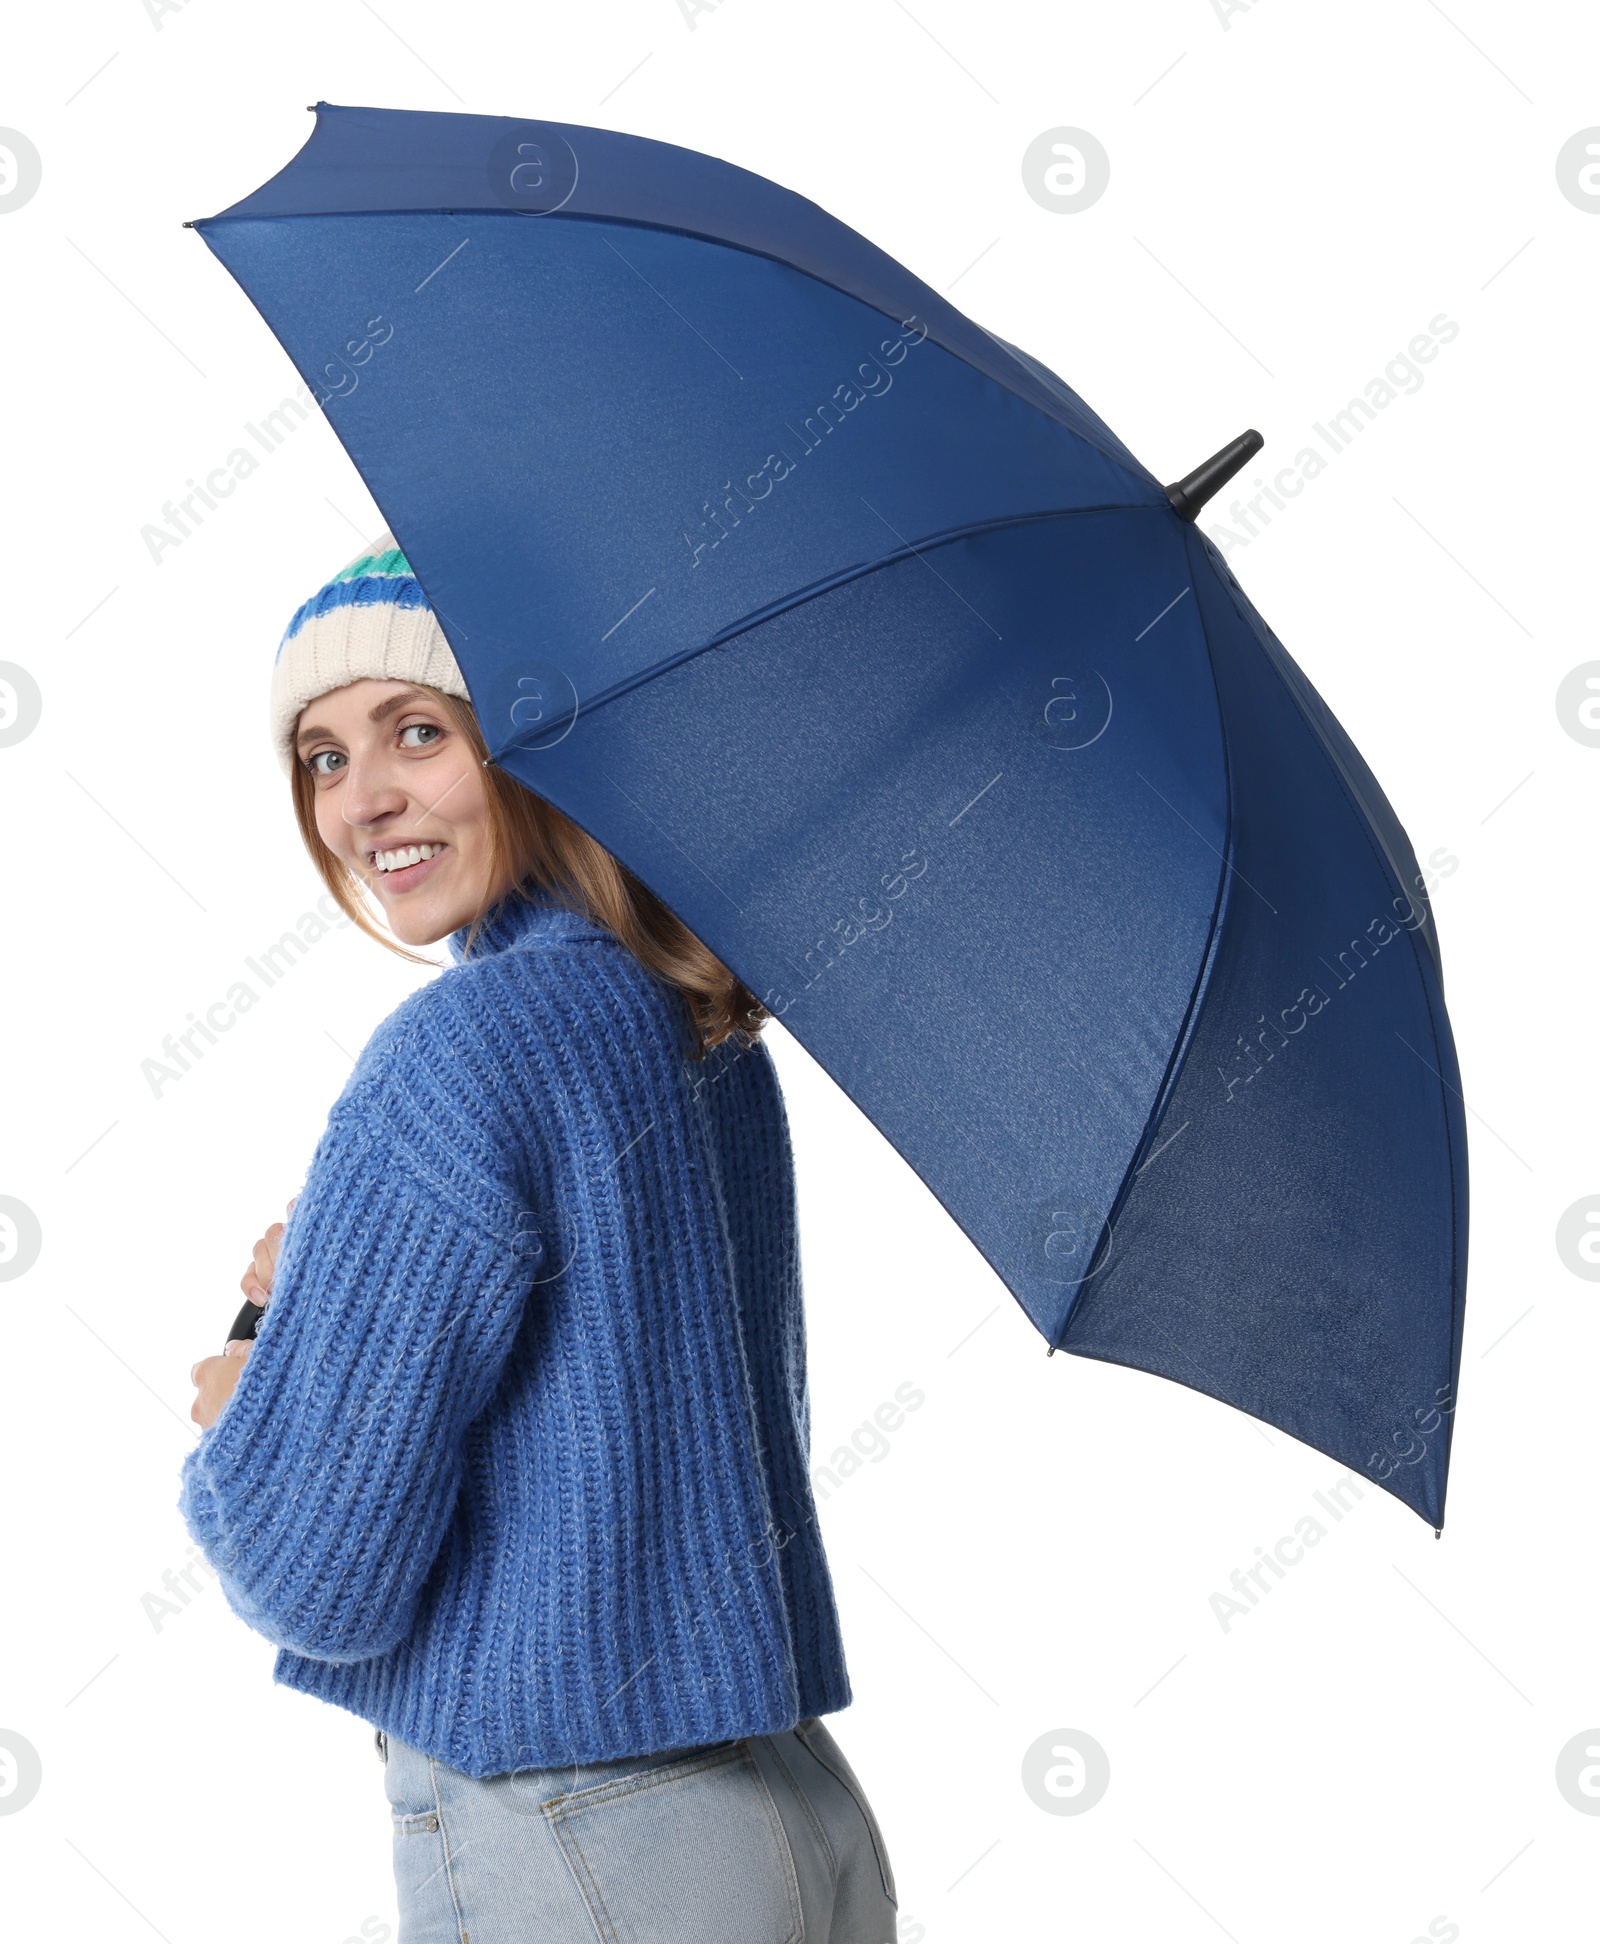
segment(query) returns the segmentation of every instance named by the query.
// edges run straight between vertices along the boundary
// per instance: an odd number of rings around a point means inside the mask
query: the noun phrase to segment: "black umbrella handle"
[[[228,1340],[242,1339],[253,1340],[256,1335],[260,1319],[264,1312],[265,1305],[259,1305],[247,1299],[240,1309],[229,1332]]]

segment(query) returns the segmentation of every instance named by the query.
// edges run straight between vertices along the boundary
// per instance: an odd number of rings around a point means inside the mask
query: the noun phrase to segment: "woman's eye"
[[[325,776],[331,774],[345,762],[344,753],[333,750],[323,750],[315,753],[307,759],[307,766],[314,776]]]
[[[404,726],[400,732],[403,746],[414,748],[428,746],[443,733],[437,725],[426,723],[412,723]],[[407,737],[419,738],[415,741],[407,742]]]

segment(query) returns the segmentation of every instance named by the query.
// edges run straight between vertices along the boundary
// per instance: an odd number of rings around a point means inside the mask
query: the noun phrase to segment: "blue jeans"
[[[814,1716],[789,1731],[611,1761],[515,1771],[477,1780],[376,1730],[391,1811],[401,1944],[895,1944],[897,1895],[883,1837],[859,1783],[829,1730]]]

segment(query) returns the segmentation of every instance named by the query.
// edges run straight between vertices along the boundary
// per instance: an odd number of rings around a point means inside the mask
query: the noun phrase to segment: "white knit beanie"
[[[292,773],[294,729],[301,710],[318,696],[361,679],[413,681],[469,701],[469,691],[444,634],[395,538],[386,531],[302,606],[292,618],[277,651],[271,683],[270,714],[273,741],[284,773]]]

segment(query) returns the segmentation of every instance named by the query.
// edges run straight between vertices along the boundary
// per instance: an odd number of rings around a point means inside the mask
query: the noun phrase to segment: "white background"
[[[906,1381],[927,1400],[822,1508],[857,1700],[832,1722],[878,1808],[900,1883],[903,1939],[1215,1940],[1522,1940],[1590,1935],[1599,1825],[1557,1791],[1557,1753],[1600,1720],[1594,1617],[1596,1289],[1557,1257],[1557,1218],[1600,1186],[1593,1136],[1594,798],[1600,755],[1562,730],[1555,689],[1594,648],[1594,258],[1600,221],[1559,194],[1556,153],[1600,116],[1600,33],[1574,9],[1417,0],[1321,7],[1158,0],[1136,7],[722,1],[688,21],[678,0],[506,6],[358,0],[85,0],[10,15],[0,115],[43,155],[42,188],[0,222],[6,478],[5,644],[44,691],[40,727],[0,756],[9,927],[0,1184],[43,1223],[38,1265],[0,1287],[0,1420],[7,1473],[0,1724],[40,1750],[43,1788],[0,1826],[1,1921],[13,1936],[328,1944],[393,1927],[388,1816],[368,1726],[270,1683],[271,1648],[234,1618],[213,1582],[157,1627],[144,1601],[191,1553],[175,1504],[196,1358],[220,1347],[250,1243],[295,1189],[350,1055],[420,974],[348,930],[326,937],[195,1070],[154,1098],[140,1068],[318,896],[263,729],[267,666],[287,616],[382,523],[327,424],[315,416],[158,566],[139,531],[298,383],[272,335],[185,220],[252,191],[305,141],[310,101],[499,113],[612,126],[710,151],[810,196],[1064,376],[1161,478],[1175,478],[1249,424],[1279,467],[1441,312],[1460,330],[1399,399],[1229,564],[1366,754],[1422,855],[1446,854],[1434,900],[1470,1115],[1473,1230],[1465,1347],[1445,1537],[1376,1489],[1227,1633],[1208,1598],[1304,1515],[1340,1468],[1227,1408],[1151,1376],[1056,1356],[914,1176],[780,1028],[773,1027],[800,1166],[816,1456],[824,1459]],[[1112,158],[1108,193],[1078,214],[1039,208],[1019,172],[1029,142],[1063,123],[1092,130]],[[1023,1751],[1058,1728],[1093,1734],[1110,1755],[1110,1789],[1086,1814],[1046,1815],[1021,1787]]]

